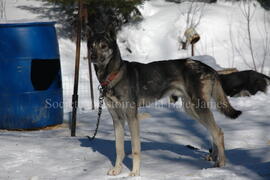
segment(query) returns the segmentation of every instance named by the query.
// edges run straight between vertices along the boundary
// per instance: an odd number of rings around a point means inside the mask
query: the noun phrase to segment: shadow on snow
[[[165,132],[161,130],[154,135],[158,134],[162,137],[162,141],[156,142],[157,140],[145,137],[141,137],[141,144],[142,156],[144,151],[155,150],[160,150],[172,152],[180,156],[186,156],[192,158],[173,158],[168,155],[164,152],[164,154],[157,157],[153,153],[153,158],[161,159],[169,161],[177,162],[187,164],[197,169],[210,168],[213,164],[202,159],[207,154],[207,150],[193,150],[182,144],[178,144],[170,138],[170,133]],[[144,132],[144,131],[147,126],[149,130],[149,126],[147,120],[152,121],[157,120],[157,123],[163,123],[164,126],[172,126],[176,128],[174,124],[170,124],[167,120],[163,122],[163,118],[168,118],[173,121],[178,123],[177,128],[180,132],[184,130],[189,132],[188,133],[197,137],[205,144],[209,144],[209,136],[205,131],[198,127],[198,122],[189,118],[182,112],[176,111],[173,109],[168,108],[164,111],[157,115],[158,111],[151,108],[147,108],[143,110],[146,112],[151,112],[152,116],[151,120],[147,119],[145,122],[144,119],[141,123],[141,131],[143,135],[148,134]],[[230,168],[230,166],[241,166],[267,179],[270,175],[269,171],[270,167],[270,162],[264,162],[261,157],[257,157],[253,155],[252,150],[246,149],[233,149],[225,151],[227,158],[228,168],[236,174],[240,174],[234,168]],[[114,135],[110,140],[106,139],[102,139],[98,138],[93,141],[89,141],[88,139],[80,139],[81,146],[86,147],[90,147],[94,152],[96,151],[100,153],[109,159],[113,166],[115,159],[115,148]],[[131,145],[130,141],[125,141],[125,148],[126,156],[124,160],[124,165],[130,169],[132,168],[132,159],[127,155],[131,155]],[[261,149],[261,153],[268,154],[269,148]]]

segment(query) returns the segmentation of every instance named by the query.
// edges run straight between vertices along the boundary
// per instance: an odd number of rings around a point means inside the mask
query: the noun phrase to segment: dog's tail
[[[214,85],[213,92],[213,98],[215,99],[216,103],[217,109],[221,112],[226,116],[232,119],[235,119],[241,115],[243,113],[240,111],[236,110],[233,108],[228,100],[227,96],[225,94],[220,82],[219,78],[217,78]]]

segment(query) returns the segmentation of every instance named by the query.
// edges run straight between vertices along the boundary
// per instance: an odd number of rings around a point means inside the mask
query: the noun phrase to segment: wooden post
[[[194,46],[196,45],[192,44],[191,43],[192,48],[191,49],[192,52],[191,53],[192,56],[194,56]]]
[[[92,65],[91,61],[91,57],[89,49],[88,51],[87,49],[88,53],[88,59],[89,73],[90,85],[91,95],[92,109],[93,111],[95,108],[94,101],[94,97],[93,84],[92,69],[91,63]]]
[[[93,82],[92,70],[91,55],[89,49],[87,49],[87,54],[88,62],[89,72],[90,88],[91,101],[92,105],[92,110],[94,110],[95,109],[94,100]],[[88,22],[88,11],[87,7],[84,6],[83,9],[83,15],[84,23],[87,24]],[[90,38],[88,32],[86,32],[87,40]]]
[[[72,105],[73,109],[72,113],[71,132],[71,136],[76,136],[76,120],[77,116],[78,98],[78,93],[79,75],[80,59],[80,55],[81,37],[82,19],[82,0],[79,0],[79,5],[78,20],[77,29],[76,48],[76,53],[75,66],[74,85],[72,100]]]
[[[187,43],[188,41],[191,45],[191,55],[194,56],[195,54],[194,50],[195,48],[195,43],[196,43],[200,40],[200,36],[199,35],[193,27],[191,27],[187,29],[184,34],[187,40]]]

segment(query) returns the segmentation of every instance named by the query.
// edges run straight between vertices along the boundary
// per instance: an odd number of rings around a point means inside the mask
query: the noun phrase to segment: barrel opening
[[[31,78],[32,84],[35,90],[37,90],[41,91],[42,90],[46,90],[50,88],[51,84],[55,81],[57,77],[60,72],[60,60],[58,59],[50,59],[46,60],[42,59],[33,59],[31,63]]]

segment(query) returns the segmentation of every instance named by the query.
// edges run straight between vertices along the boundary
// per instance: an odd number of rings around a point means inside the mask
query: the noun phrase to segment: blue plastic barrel
[[[63,123],[63,110],[62,106],[63,102],[61,75],[60,57],[58,44],[55,27],[54,28],[55,22],[31,22],[27,23],[16,23],[0,24],[0,129],[34,129]]]

